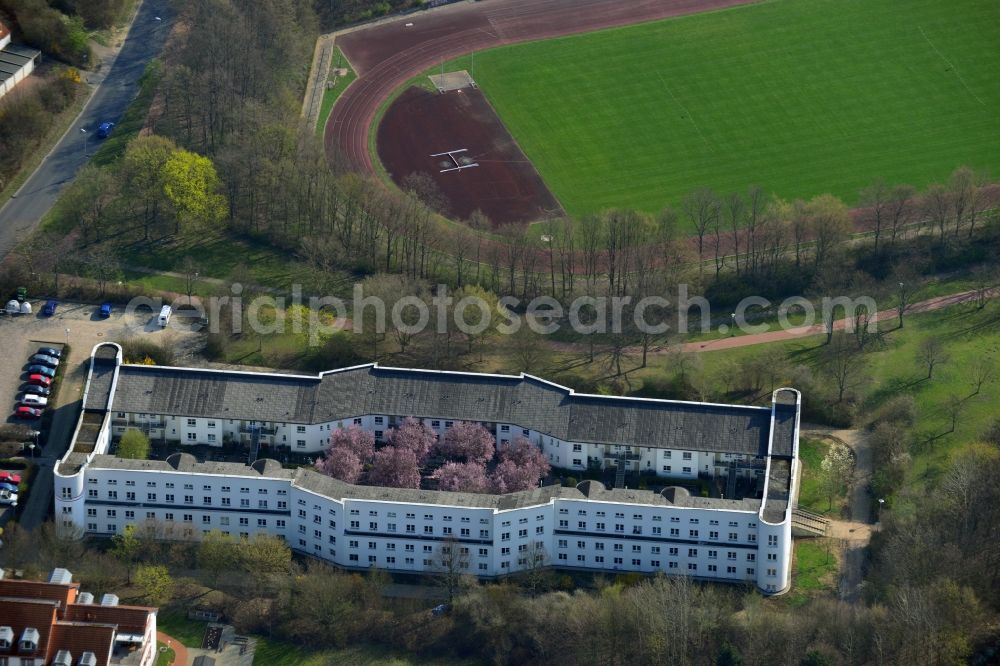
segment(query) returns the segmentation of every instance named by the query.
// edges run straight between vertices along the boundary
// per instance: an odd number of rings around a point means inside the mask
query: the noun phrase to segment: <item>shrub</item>
[[[119,442],[118,449],[118,456],[122,458],[139,459],[144,460],[148,458],[150,449],[150,442],[147,436],[139,430],[133,429],[128,429],[122,436]]]
[[[123,358],[125,363],[140,364],[148,364],[146,359],[151,360],[154,365],[173,365],[175,361],[175,355],[173,349],[159,344],[147,338],[133,338],[129,337],[119,341],[123,351]]]

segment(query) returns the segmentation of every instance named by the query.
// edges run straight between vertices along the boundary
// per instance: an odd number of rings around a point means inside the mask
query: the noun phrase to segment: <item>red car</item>
[[[21,476],[17,474],[10,472],[2,471],[4,472],[0,472],[0,483],[10,483],[16,485],[20,484],[21,480]]]
[[[42,415],[42,410],[25,406],[19,406],[15,412],[15,417],[23,419],[39,419]]]
[[[43,375],[39,374],[31,374],[28,378],[28,383],[30,384],[42,386],[47,387],[51,387],[52,379]]]

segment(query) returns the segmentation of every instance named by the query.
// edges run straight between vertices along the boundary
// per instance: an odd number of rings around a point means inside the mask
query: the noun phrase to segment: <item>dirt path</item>
[[[701,352],[735,348],[787,340],[821,334],[825,332],[825,327],[821,324],[809,326],[802,326],[783,330],[697,342],[685,343],[682,348],[685,352]],[[929,299],[914,304],[907,308],[907,315],[937,310],[953,305],[973,301],[979,297],[976,291],[966,291]],[[874,319],[878,322],[892,322],[899,316],[895,308],[879,311]],[[844,318],[834,322],[834,331],[847,330],[854,320]],[[987,298],[992,298],[1000,295],[1000,289],[993,289],[988,293]],[[632,348],[629,352],[640,353],[640,348]]]

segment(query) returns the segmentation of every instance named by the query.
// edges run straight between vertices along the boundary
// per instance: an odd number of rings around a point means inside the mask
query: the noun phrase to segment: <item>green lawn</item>
[[[157,653],[156,666],[172,666],[176,657],[174,650],[169,648],[161,652],[160,648],[166,647],[164,643],[157,641]]]
[[[800,485],[799,498],[799,506],[814,512],[838,517],[840,509],[846,504],[846,486],[840,496],[834,497],[832,503],[823,486],[821,464],[830,445],[821,439],[802,437],[800,441],[800,458],[803,468]]]
[[[997,415],[997,406],[1000,402],[1000,378],[985,386],[979,395],[973,396],[970,382],[973,366],[982,359],[990,359],[1000,372],[1000,301],[993,300],[981,311],[970,303],[907,317],[903,330],[893,330],[895,321],[883,326],[886,331],[882,344],[867,352],[857,390],[866,409],[873,409],[894,395],[907,394],[914,396],[917,408],[917,420],[914,429],[916,442],[912,451],[913,461],[907,484],[919,492],[940,473],[952,453],[959,447],[980,437]],[[774,344],[785,352],[790,362],[815,367],[825,336],[821,335]],[[737,349],[707,352],[700,354],[707,376],[718,378],[728,362],[760,352],[759,345]],[[926,369],[915,360],[921,342],[929,337],[941,340],[949,360],[935,369],[933,379],[926,380]],[[951,432],[951,420],[946,405],[952,395],[963,399],[963,408],[955,432]],[[662,373],[662,369],[649,369],[635,374],[639,380]],[[805,483],[800,492],[808,491]]]
[[[854,203],[858,191],[877,177],[922,186],[945,178],[960,163],[1000,172],[1000,124],[995,110],[1000,104],[1000,5],[993,0],[913,0],[902,5],[894,0],[774,0],[749,6],[572,37],[498,48],[475,55],[475,78],[568,213],[577,215],[615,206],[654,211],[701,186],[735,192],[754,182],[786,199],[830,192]]]
[[[838,563],[828,539],[796,539],[794,549],[794,564],[792,589],[790,594],[781,598],[784,602],[794,606],[801,606],[811,597],[835,591],[837,584]]]
[[[329,80],[335,82],[333,88],[325,89],[317,124],[317,134],[322,136],[329,116],[334,104],[340,95],[356,78],[356,74],[342,54],[339,48],[335,47],[332,57]],[[343,76],[335,76],[333,71],[337,68],[347,69],[347,74]]]

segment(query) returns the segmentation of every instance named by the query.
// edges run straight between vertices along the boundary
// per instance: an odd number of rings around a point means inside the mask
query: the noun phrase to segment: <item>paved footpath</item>
[[[158,630],[156,640],[165,644],[175,651],[175,655],[174,666],[186,666],[190,663],[187,649],[180,641],[173,637]]]

